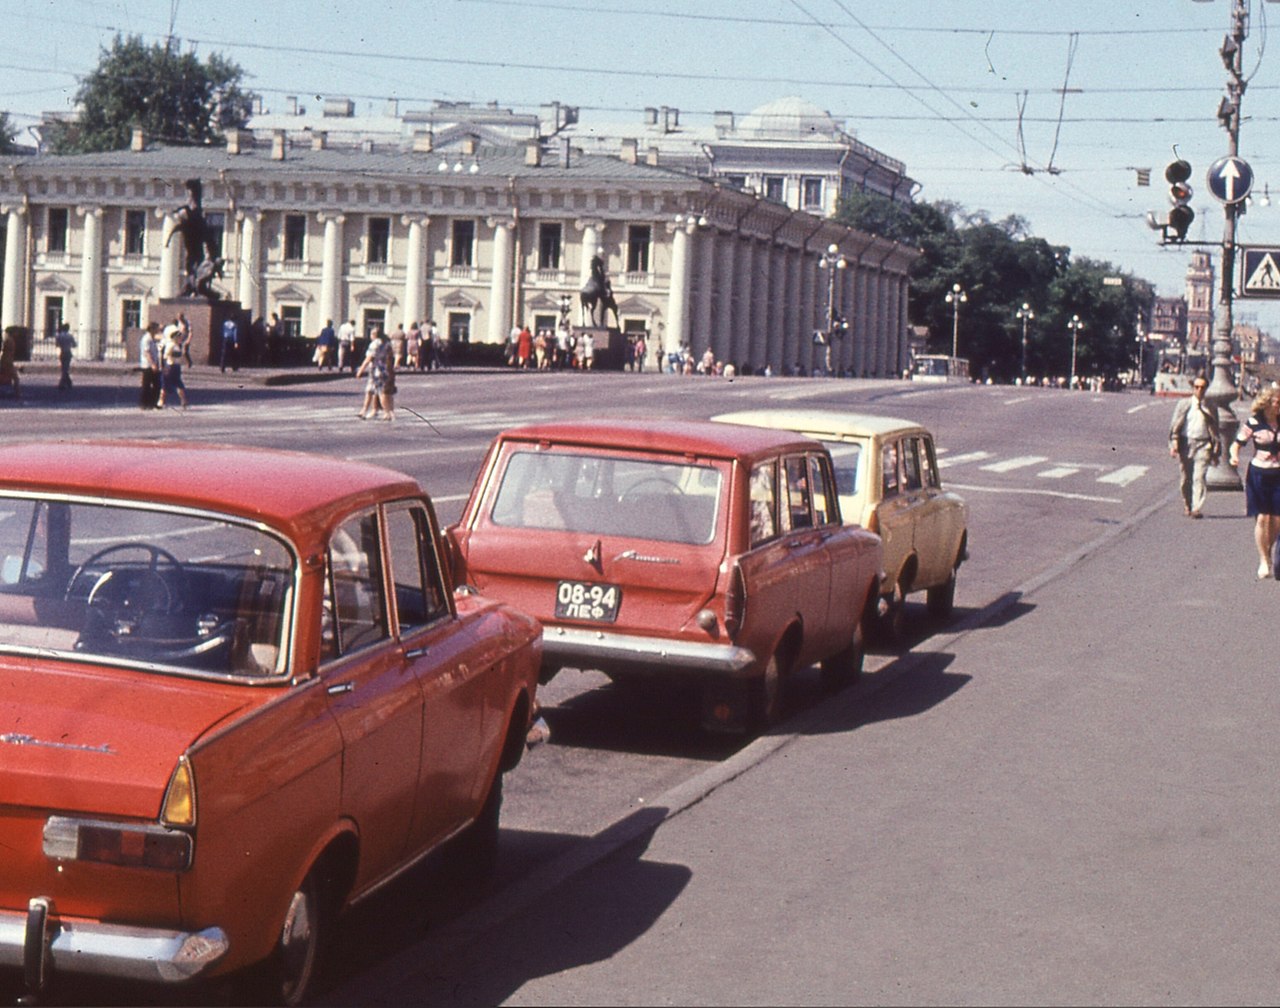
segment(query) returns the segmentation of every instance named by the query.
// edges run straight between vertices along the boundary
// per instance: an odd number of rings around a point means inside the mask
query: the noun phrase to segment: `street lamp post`
[[[1016,313],[1016,318],[1022,321],[1021,362],[1021,381],[1024,386],[1027,382],[1027,358],[1028,324],[1035,316],[1028,303],[1024,302],[1021,307]]]
[[[841,253],[837,244],[831,243],[819,260],[819,267],[828,270],[827,330],[825,336],[825,370],[829,376],[833,371],[833,345],[836,338],[842,338],[848,327],[848,323],[838,314],[836,306],[836,283],[838,272],[847,268],[849,260]]]
[[[1076,385],[1078,333],[1085,326],[1077,314],[1073,314],[1072,318],[1067,323],[1067,328],[1072,332],[1072,357],[1069,387],[1074,389]]]
[[[946,303],[952,305],[953,315],[953,336],[951,358],[958,358],[958,321],[960,304],[967,302],[967,294],[958,282],[952,284],[952,289],[945,296]]]

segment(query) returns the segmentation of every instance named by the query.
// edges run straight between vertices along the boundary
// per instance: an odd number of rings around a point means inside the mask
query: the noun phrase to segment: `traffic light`
[[[1172,207],[1168,216],[1168,227],[1174,233],[1173,241],[1184,242],[1188,230],[1196,215],[1189,204],[1194,190],[1187,184],[1193,170],[1189,162],[1179,159],[1169,164],[1165,170],[1165,178],[1170,184],[1170,200]]]

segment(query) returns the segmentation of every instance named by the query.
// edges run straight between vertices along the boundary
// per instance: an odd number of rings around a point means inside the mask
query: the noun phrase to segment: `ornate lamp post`
[[[1027,358],[1028,324],[1035,316],[1028,303],[1024,302],[1014,317],[1022,321],[1021,361],[1021,381],[1024,386],[1027,382]]]
[[[842,338],[848,327],[848,323],[838,314],[836,306],[836,282],[838,271],[846,269],[849,262],[841,252],[837,244],[831,243],[819,260],[819,267],[828,270],[828,309],[827,316],[828,322],[825,343],[825,369],[828,374],[833,373],[833,345],[836,338]]]
[[[958,328],[959,306],[967,301],[967,294],[958,282],[952,284],[952,289],[945,296],[946,303],[952,305],[953,315],[953,336],[951,358],[958,357]]]
[[[1078,334],[1085,324],[1079,318],[1078,314],[1073,314],[1072,318],[1067,323],[1067,328],[1072,332],[1072,359],[1069,386],[1073,390],[1076,386]]]

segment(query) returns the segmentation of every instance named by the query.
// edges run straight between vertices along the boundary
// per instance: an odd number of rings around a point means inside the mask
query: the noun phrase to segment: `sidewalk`
[[[1256,562],[1241,493],[1212,493],[1202,522],[1186,520],[1174,496],[1113,532],[1089,555],[1077,555],[987,610],[985,624],[933,639],[863,685],[842,694],[712,770],[587,844],[573,856],[390,961],[368,982],[332,993],[333,1004],[1105,1003],[1271,1003],[1277,987],[1275,924],[1280,904],[1275,766],[1280,754],[1280,714],[1272,640],[1280,584],[1254,580]]]

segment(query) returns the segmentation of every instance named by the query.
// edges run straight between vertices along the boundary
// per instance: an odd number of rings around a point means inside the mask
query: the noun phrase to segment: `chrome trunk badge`
[[[2,733],[0,737],[0,743],[15,745],[102,753],[107,754],[116,754],[109,744],[93,745],[82,744],[43,740],[30,735],[17,733]]]

